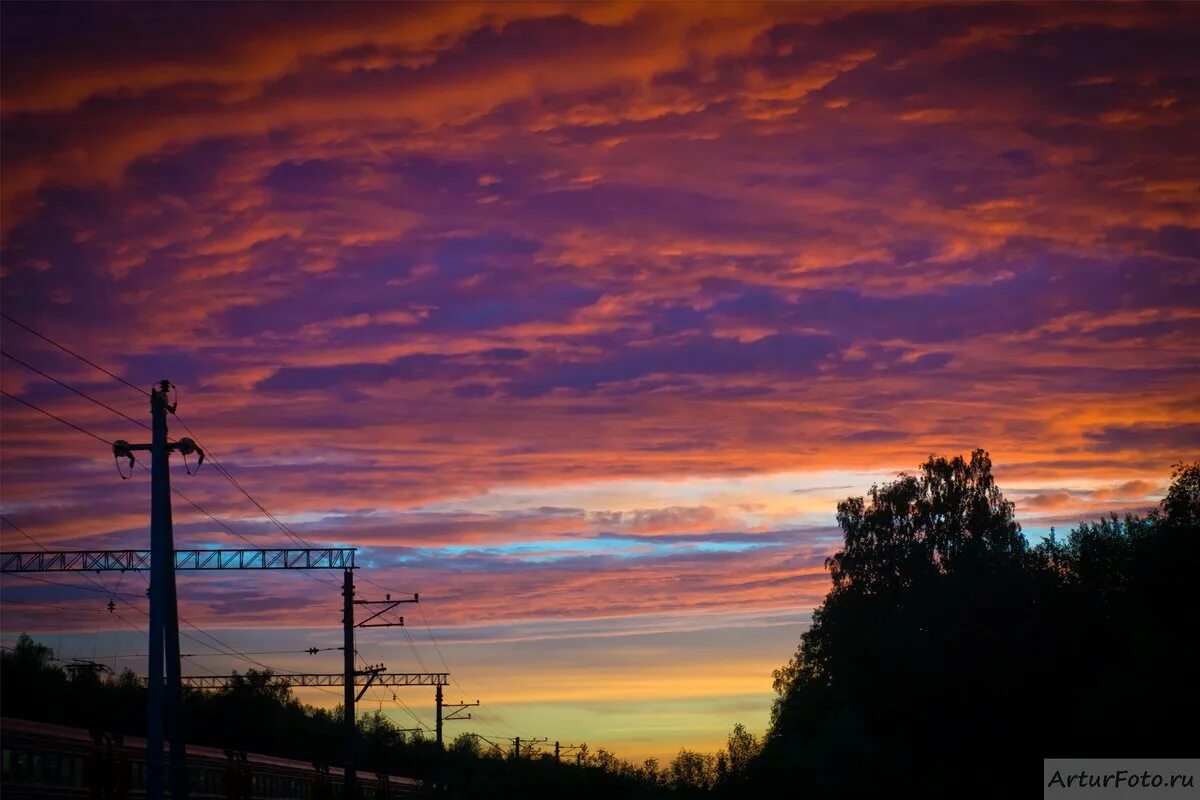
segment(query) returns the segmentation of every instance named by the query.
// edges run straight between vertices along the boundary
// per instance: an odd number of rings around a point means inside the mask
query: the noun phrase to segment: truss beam
[[[252,549],[174,550],[174,566],[175,570],[262,570],[285,569],[354,569],[355,548],[298,548],[293,549]],[[150,569],[150,550],[118,550],[112,551],[0,552],[0,573],[27,572],[145,571]]]
[[[449,684],[449,673],[369,673],[374,677],[368,679],[369,685],[385,687],[416,686],[444,686]],[[284,683],[292,687],[345,687],[344,675],[340,673],[308,674],[273,674],[269,675],[271,681]],[[244,676],[183,676],[182,680],[185,687],[196,689],[210,689],[221,690],[231,688],[238,681],[245,681]]]

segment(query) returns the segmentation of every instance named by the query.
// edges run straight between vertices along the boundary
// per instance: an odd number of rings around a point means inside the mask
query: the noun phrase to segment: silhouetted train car
[[[32,800],[36,798],[87,798],[91,800],[137,800],[145,797],[145,739],[131,737],[119,739],[106,735],[92,735],[83,729],[5,718],[0,721],[0,794],[6,800]],[[342,798],[342,769],[313,766],[299,761],[254,754],[237,753],[206,747],[188,746],[189,797],[195,800],[332,800]],[[421,797],[426,794],[420,781],[394,776],[358,773],[359,795],[365,800]]]

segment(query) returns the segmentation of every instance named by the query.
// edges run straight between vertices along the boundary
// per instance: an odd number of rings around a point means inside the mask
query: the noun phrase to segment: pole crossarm
[[[384,687],[415,686],[444,686],[449,684],[449,673],[370,673],[367,684]],[[345,686],[345,679],[343,673],[301,674],[277,674],[273,673],[269,676],[271,681],[285,684],[291,687],[336,687]],[[244,676],[183,676],[182,680],[185,687],[196,689],[224,690],[232,687],[239,681],[245,681]]]
[[[385,600],[353,600],[353,606],[383,606],[364,620],[355,623],[355,628],[390,627],[404,627],[404,621],[403,615],[393,622],[386,621],[374,622],[388,612],[402,604],[419,602],[419,595],[415,594],[410,598],[392,601],[390,593]]]
[[[369,667],[356,673],[359,676],[364,676],[368,679],[361,685],[355,699],[355,703],[359,702],[368,690],[385,670],[384,666],[380,665],[375,667]]]
[[[453,721],[458,720],[463,721],[472,719],[471,713],[466,713],[466,709],[480,706],[479,700],[472,703],[459,702],[461,703],[443,703],[442,707],[444,712],[449,711],[442,717],[443,721]]]
[[[296,548],[292,549],[234,549],[174,550],[174,569],[179,570],[260,570],[283,569],[355,569],[355,548]],[[116,550],[112,551],[17,551],[0,553],[0,573],[35,572],[145,571],[150,569],[150,550]]]

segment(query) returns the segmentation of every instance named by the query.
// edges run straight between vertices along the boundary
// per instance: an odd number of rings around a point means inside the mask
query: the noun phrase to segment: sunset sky
[[[446,731],[584,741],[632,759],[717,747],[735,722],[766,728],[772,669],[785,663],[829,582],[822,561],[839,546],[834,504],[929,457],[985,447],[1030,539],[1086,518],[1154,505],[1174,463],[1200,454],[1200,5],[546,4],[3,5],[0,90],[3,312],[143,387],[165,376],[178,385],[179,416],[262,504],[306,540],[358,548],[363,579],[423,598],[403,630],[368,631],[360,639],[362,657],[398,671],[452,671],[451,699],[483,700],[475,719]],[[148,547],[148,473],[121,481],[106,446],[8,398],[3,400],[3,515],[51,550]],[[340,645],[338,574],[180,575],[186,620],[245,652]],[[26,630],[62,653],[145,670],[145,619],[77,576],[37,576],[72,589],[7,576],[2,582],[4,645]],[[149,420],[147,399],[6,321],[3,350],[137,419]],[[5,357],[2,388],[106,439],[144,440],[143,430]],[[290,541],[208,464],[191,478],[175,458],[173,485],[258,547]],[[249,546],[177,498],[177,547]],[[248,668],[187,627],[185,675]],[[340,654],[256,656],[282,670],[338,671]],[[93,578],[144,610],[144,578],[104,573]],[[371,690],[362,705],[412,725],[389,691]],[[402,689],[397,697],[432,726],[432,690]],[[6,522],[3,549],[35,549]],[[301,698],[331,707],[341,696],[312,691]]]

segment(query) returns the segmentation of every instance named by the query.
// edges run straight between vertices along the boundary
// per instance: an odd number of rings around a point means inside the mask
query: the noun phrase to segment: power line
[[[297,654],[312,654],[312,650],[277,650],[275,651],[246,651],[244,655],[274,655]],[[208,653],[181,653],[180,658],[190,658],[213,657],[219,655],[224,656],[228,654],[217,652],[210,652]],[[149,655],[146,653],[130,653],[128,654],[115,654],[108,657],[115,658],[144,658]],[[319,652],[342,649],[335,647],[329,648],[314,648]]]
[[[427,672],[429,671],[416,648],[411,636],[408,632],[406,627],[401,627],[401,630],[418,664],[423,672]]]
[[[65,583],[61,583],[25,573],[6,573],[4,578],[16,577],[58,587],[95,592],[118,598],[140,598],[139,595],[124,593],[114,593],[101,586],[96,588]]]
[[[10,599],[0,600],[0,609],[5,605],[23,605],[39,607],[65,611],[78,611],[78,609],[71,609],[66,607],[32,601]],[[95,610],[94,613],[102,613],[98,610]]]
[[[22,366],[103,408],[129,421],[146,429],[150,429],[150,426],[124,413],[80,390],[5,351],[0,350],[0,354]]]
[[[404,711],[415,720],[418,726],[422,729],[429,732],[433,732],[433,730],[414,712],[402,701],[394,694],[393,695],[392,702]]]
[[[132,383],[61,344],[18,321],[6,313],[0,312],[0,317],[18,326],[26,331],[98,370],[121,383],[150,398],[149,392],[148,392]]]
[[[450,669],[426,616],[423,608],[418,603],[418,611],[431,642],[443,667],[449,675],[451,683],[464,695],[471,695],[454,676],[454,674]],[[503,715],[495,714],[490,714],[497,722],[515,733],[516,729],[504,719]],[[498,730],[485,720],[480,720],[491,729]],[[476,712],[476,717],[484,717],[482,713]]]
[[[313,545],[295,533],[269,511],[241,485],[221,463],[212,450],[204,445],[183,419],[176,413],[175,418],[192,437],[205,453],[207,459],[211,460],[217,470],[225,479],[248,499],[286,535],[299,544],[305,547],[312,547]]]
[[[0,395],[16,401],[59,422],[107,445],[112,446],[112,442],[101,437],[42,408],[32,403],[6,391],[0,389]]]
[[[438,656],[441,663],[448,673],[450,673],[448,665],[430,625],[422,608],[418,605],[418,610],[425,628]],[[460,690],[466,692],[457,682],[455,684]]]
[[[184,428],[212,462],[217,472],[242,494],[282,532],[293,541],[304,547],[313,548],[312,543],[297,534],[273,514],[244,487],[220,461],[212,450],[204,445],[184,420],[175,413],[175,418]],[[328,585],[338,585],[338,581],[324,579],[315,574],[304,573],[310,577]]]

